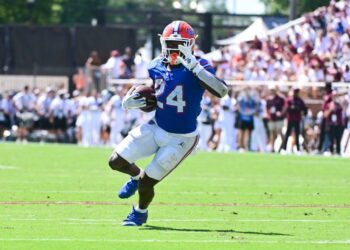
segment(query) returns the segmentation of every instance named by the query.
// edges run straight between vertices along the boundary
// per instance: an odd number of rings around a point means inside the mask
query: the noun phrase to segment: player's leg
[[[111,169],[127,174],[133,177],[139,175],[141,170],[134,163],[130,163],[122,157],[116,152],[114,151],[110,157],[108,162]]]
[[[154,125],[148,124],[144,124],[129,132],[129,134],[116,148],[109,159],[109,166],[114,170],[127,174],[131,176],[130,180],[121,188],[118,194],[120,198],[128,198],[134,194],[138,188],[139,179],[142,175],[141,169],[135,165],[135,162],[140,159],[148,156],[153,154],[157,151],[158,147],[154,139],[153,130]]]
[[[155,193],[154,190],[154,186],[160,181],[150,177],[146,174],[144,174],[141,178],[139,182],[139,190],[138,188],[139,195],[139,199],[138,208],[141,209],[147,209],[150,204],[152,201]]]
[[[198,142],[198,136],[192,137],[180,137],[176,136],[168,144],[160,148],[156,154],[150,165],[148,165],[143,176],[141,178],[139,182],[139,202],[137,207],[134,207],[128,217],[124,220],[123,225],[130,226],[139,226],[146,222],[148,217],[147,212],[148,207],[152,201],[155,194],[154,186],[172,172],[194,149]]]

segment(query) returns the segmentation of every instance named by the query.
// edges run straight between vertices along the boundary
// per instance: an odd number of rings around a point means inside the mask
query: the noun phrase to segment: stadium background
[[[350,72],[349,66],[350,55],[350,14],[349,1],[269,0],[207,0],[135,0],[131,1],[99,0],[0,0],[0,135],[0,204],[0,249],[279,249],[348,249],[350,243],[349,160]],[[183,19],[193,25],[200,35],[195,53],[205,56],[215,67],[218,76],[225,78],[233,94],[221,101],[206,94],[203,104],[205,110],[198,119],[203,139],[199,151],[194,154],[156,188],[157,195],[150,209],[150,218],[145,226],[138,228],[123,228],[119,225],[138,196],[125,201],[118,200],[115,193],[128,177],[109,170],[107,160],[113,147],[133,127],[149,118],[152,114],[137,112],[126,112],[120,108],[121,98],[131,85],[148,83],[146,67],[151,58],[158,55],[160,47],[158,35],[167,23],[175,19]],[[268,109],[264,108],[274,88],[286,99],[298,88],[309,110],[300,122],[302,129],[300,152],[295,147],[295,139],[291,135],[285,155],[272,154],[268,141]],[[256,127],[245,149],[238,146],[239,127],[235,128],[237,117],[248,95],[253,99],[256,110],[253,118]],[[311,156],[311,154],[330,156],[330,125],[343,133],[340,154],[334,150],[334,157]],[[342,106],[340,126],[322,118],[331,102]],[[288,121],[283,118],[283,135],[276,138],[276,153],[281,145]],[[266,49],[267,45],[274,48],[272,64]],[[277,41],[276,37],[288,34],[293,39]],[[146,159],[136,163],[144,168],[151,159]],[[301,72],[294,69],[296,62],[305,66]],[[311,20],[312,30],[304,23]],[[302,41],[295,39],[301,33]]]

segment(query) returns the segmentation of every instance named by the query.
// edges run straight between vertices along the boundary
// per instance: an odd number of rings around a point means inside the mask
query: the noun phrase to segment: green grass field
[[[350,249],[350,160],[338,158],[282,156],[276,155],[199,153],[190,157],[157,187],[154,202],[149,211],[149,221],[144,227],[124,227],[120,224],[137,200],[136,196],[128,200],[117,199],[116,193],[120,186],[127,180],[126,176],[110,170],[106,162],[112,149],[89,149],[73,146],[51,145],[30,145],[0,144],[0,249],[183,249]],[[140,166],[145,166],[149,160],[139,161]]]

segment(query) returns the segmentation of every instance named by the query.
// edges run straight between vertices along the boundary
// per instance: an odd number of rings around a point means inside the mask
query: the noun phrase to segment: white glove
[[[184,55],[185,59],[180,56],[177,57],[178,62],[179,62],[185,66],[188,69],[193,72],[197,75],[200,71],[204,69],[198,62],[196,58],[192,53],[192,49],[191,46],[189,46],[179,45],[178,47],[180,52]]]
[[[133,92],[135,89],[135,87],[132,87],[127,93],[122,102],[122,107],[125,109],[135,109],[139,108],[146,107],[146,97],[138,98],[140,95],[139,93],[133,93]]]

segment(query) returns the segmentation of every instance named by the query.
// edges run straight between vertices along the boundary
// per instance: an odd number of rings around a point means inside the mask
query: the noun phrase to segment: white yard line
[[[16,170],[20,168],[13,166],[0,165],[0,170]]]
[[[120,239],[90,238],[81,239],[77,238],[0,238],[0,241],[58,241],[93,242],[100,242],[123,243],[228,243],[232,244],[243,243],[250,243],[273,244],[350,244],[350,239],[344,240],[295,240],[296,241],[290,240],[283,241],[279,240],[242,240],[238,239],[226,240],[169,240],[149,239],[139,240],[135,239],[127,240]]]

